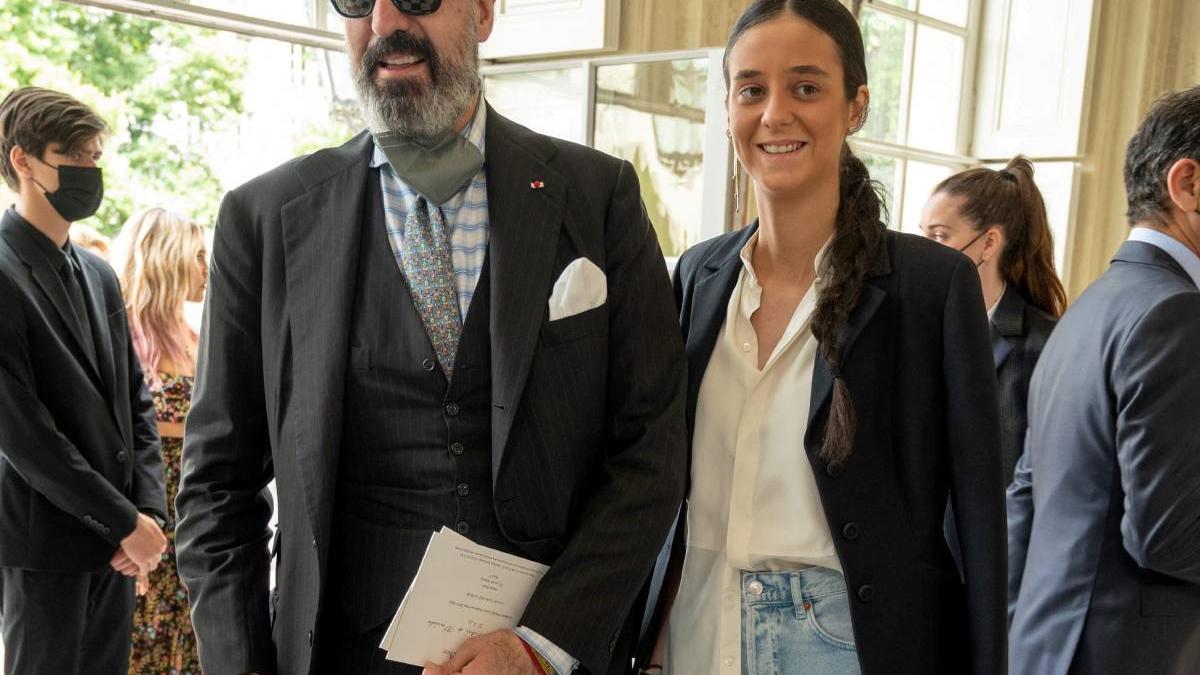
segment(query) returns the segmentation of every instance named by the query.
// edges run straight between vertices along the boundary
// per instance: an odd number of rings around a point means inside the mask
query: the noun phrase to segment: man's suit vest
[[[484,545],[507,549],[493,510],[490,435],[491,388],[488,266],[485,262],[463,329],[452,380],[447,382],[387,238],[377,171],[372,171],[363,223],[344,395],[344,422],[336,491],[328,600],[336,600],[352,626],[363,632],[391,619],[417,570],[431,533],[445,525]]]

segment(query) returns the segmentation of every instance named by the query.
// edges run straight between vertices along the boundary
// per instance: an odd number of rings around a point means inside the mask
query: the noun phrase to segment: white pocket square
[[[563,271],[554,285],[549,304],[549,320],[554,321],[572,316],[603,305],[607,298],[607,283],[605,275],[601,269],[586,258],[581,257],[571,262]]]

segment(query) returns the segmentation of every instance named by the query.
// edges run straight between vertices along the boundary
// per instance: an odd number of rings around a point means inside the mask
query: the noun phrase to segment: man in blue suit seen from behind
[[[1131,234],[1113,258],[1111,266],[1069,309],[1048,343],[1031,382],[1027,446],[1008,494],[1010,585],[1010,673],[1023,675],[1100,674],[1180,675],[1200,673],[1200,432],[1195,425],[1200,399],[1200,197],[1200,87],[1166,96],[1156,103],[1128,145],[1124,169]]]

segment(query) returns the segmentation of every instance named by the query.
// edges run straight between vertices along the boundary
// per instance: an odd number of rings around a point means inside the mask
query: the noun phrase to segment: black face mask
[[[49,203],[66,222],[74,222],[85,219],[95,214],[103,199],[104,189],[101,169],[97,167],[80,167],[64,165],[54,166],[39,159],[41,163],[57,170],[59,177],[59,188],[54,192],[45,191],[45,195]],[[34,179],[35,183],[44,190],[47,189]]]
[[[987,229],[982,231],[973,239],[965,245],[957,249],[959,252],[963,252],[965,256],[966,249],[969,248],[987,233]],[[978,269],[983,264],[984,260],[981,260],[974,264]],[[971,262],[974,262],[973,258]]]

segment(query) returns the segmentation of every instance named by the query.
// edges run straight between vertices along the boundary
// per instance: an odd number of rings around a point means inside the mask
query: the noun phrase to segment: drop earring
[[[732,135],[731,130],[727,128],[725,131],[725,135],[730,142],[731,150],[733,150],[734,160],[734,166],[731,178],[733,185],[733,189],[735,204],[735,214],[741,214],[740,191],[740,182],[738,179],[738,169],[739,163],[736,154],[736,150],[733,149],[732,142]]]
[[[735,214],[741,214],[740,193],[740,187],[737,172],[737,167],[735,163],[735,167],[731,179],[733,183],[733,187],[735,203]]]

